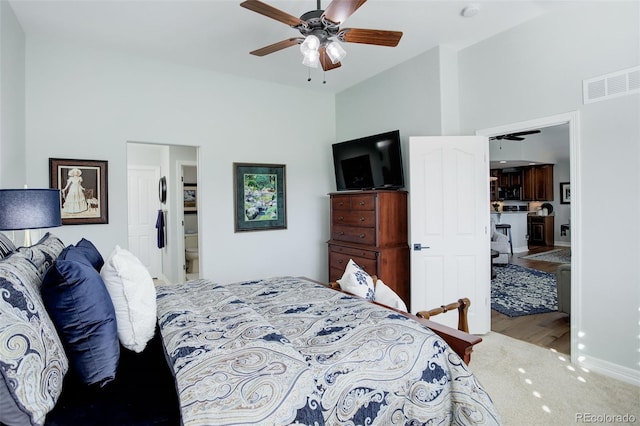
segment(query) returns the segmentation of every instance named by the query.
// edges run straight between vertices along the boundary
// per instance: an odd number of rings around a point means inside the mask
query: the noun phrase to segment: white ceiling
[[[297,31],[280,22],[240,7],[240,0],[146,0],[136,1],[114,0],[8,0],[12,7],[27,37],[58,39],[93,48],[105,48],[149,58],[320,91],[336,93],[376,74],[440,45],[461,49],[538,16],[551,8],[566,5],[564,1],[475,1],[481,11],[473,18],[462,18],[460,11],[473,2],[414,0],[370,0],[359,8],[341,27],[348,27],[402,31],[404,35],[396,48],[346,43],[347,56],[342,62],[342,67],[324,73],[320,68],[311,70],[311,82],[307,81],[309,69],[301,64],[301,54],[296,46],[262,57],[250,55],[250,51],[299,35]],[[263,0],[268,4],[295,16],[317,8],[316,0]],[[330,0],[322,0],[321,6],[325,8]]]

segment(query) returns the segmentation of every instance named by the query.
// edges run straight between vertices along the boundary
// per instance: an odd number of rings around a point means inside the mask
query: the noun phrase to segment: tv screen
[[[332,145],[337,190],[396,189],[404,187],[404,178],[399,130],[388,132],[337,143]]]

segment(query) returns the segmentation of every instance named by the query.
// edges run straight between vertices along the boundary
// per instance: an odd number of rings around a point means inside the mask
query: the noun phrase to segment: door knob
[[[416,251],[421,251],[423,249],[428,249],[431,247],[426,246],[422,246],[422,244],[420,243],[414,243],[413,246],[413,250]]]

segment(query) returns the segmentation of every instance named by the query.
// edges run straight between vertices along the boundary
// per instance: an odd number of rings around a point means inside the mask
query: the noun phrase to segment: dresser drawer
[[[332,226],[332,239],[340,241],[350,242],[360,244],[375,245],[375,228],[345,226],[337,225]]]
[[[376,202],[375,204],[376,197],[371,194],[365,194],[361,195],[351,195],[351,208],[355,210],[375,210]]]
[[[329,246],[330,252],[344,255],[349,257],[356,258],[356,257],[361,258],[373,260],[377,259],[378,256],[376,251],[366,250],[338,245],[330,244]]]
[[[375,227],[375,211],[366,211],[344,210],[332,210],[332,225],[344,225],[364,227]]]
[[[361,267],[370,275],[376,275],[377,267],[377,260],[369,258],[353,256],[351,255],[330,250],[329,254],[330,274],[330,281],[334,281],[341,278],[350,259],[354,259],[352,260]]]
[[[331,197],[332,210],[375,210],[375,195],[371,194],[360,194],[358,195],[335,195]]]

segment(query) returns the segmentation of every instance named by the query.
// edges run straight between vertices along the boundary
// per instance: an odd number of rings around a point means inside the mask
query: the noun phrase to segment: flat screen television
[[[383,133],[332,144],[337,191],[376,189],[398,189],[404,187],[404,178],[399,129]]]

